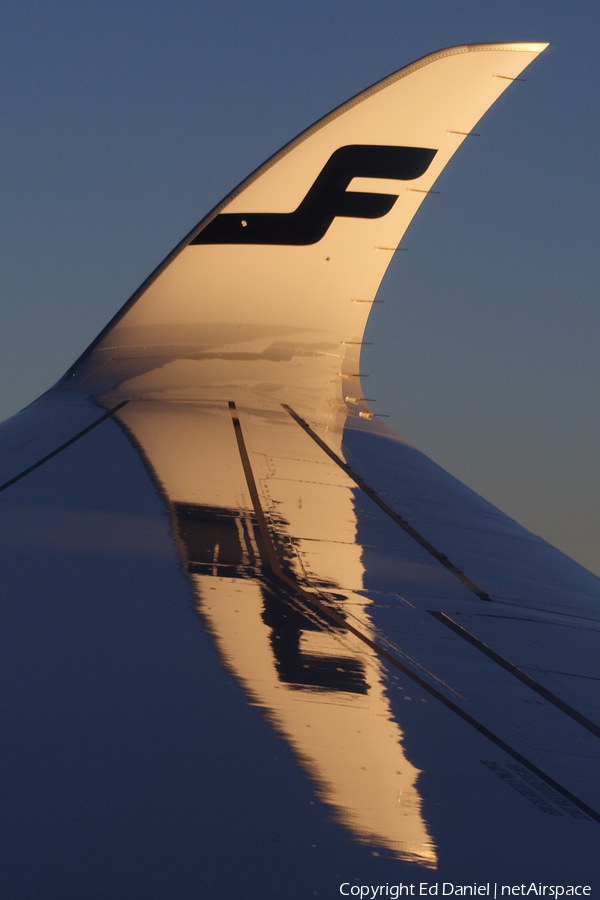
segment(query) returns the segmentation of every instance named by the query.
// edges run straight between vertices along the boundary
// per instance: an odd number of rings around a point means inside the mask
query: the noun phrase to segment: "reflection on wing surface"
[[[2,545],[4,657],[14,670],[5,732],[12,811],[8,838],[38,857],[27,897],[198,896],[243,896],[255,882],[264,898],[304,898],[355,880],[416,883],[418,873],[461,882],[569,881],[598,878],[597,829],[600,822],[600,581],[472,493],[382,424],[362,393],[360,356],[366,318],[393,251],[439,174],[480,117],[546,45],[492,44],[449,48],[393,74],[318,122],[264,164],[207,216],[150,277],[55,388],[0,429],[0,513],[7,536]],[[422,166],[398,166],[415,152]],[[212,641],[197,632],[198,612]],[[78,802],[84,816],[68,814]]]
[[[172,506],[175,532],[196,599],[196,606],[216,644],[224,663],[287,741],[316,784],[319,797],[333,807],[337,819],[353,831],[360,840],[426,866],[436,866],[436,850],[422,815],[417,783],[419,772],[405,757],[402,747],[402,732],[389,707],[384,673],[377,658],[342,628],[334,624],[274,577],[264,553],[260,553],[261,538],[243,479],[230,411],[226,404],[165,404],[150,402],[129,404],[119,417],[137,442]],[[345,539],[353,551],[353,584],[361,578],[360,549],[353,543],[356,527],[352,490],[335,482],[325,504],[298,504],[297,488],[318,477],[326,483],[329,467],[302,434],[294,449],[308,458],[294,460],[295,480],[278,479],[275,457],[269,456],[270,475],[263,486],[270,485],[269,525],[281,567],[309,591],[335,592],[337,608],[343,615],[343,595],[333,576],[342,574],[336,553],[329,560],[327,535]],[[310,559],[310,570],[302,556],[302,533],[313,533],[325,552]],[[170,451],[164,447],[167,421]],[[283,412],[277,424],[288,425]]]

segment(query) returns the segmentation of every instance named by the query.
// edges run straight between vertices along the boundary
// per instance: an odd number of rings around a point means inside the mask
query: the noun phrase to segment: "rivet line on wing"
[[[255,513],[261,539],[267,562],[274,576],[311,606],[317,609],[337,625],[352,634],[384,660],[400,671],[407,677],[473,728],[559,793],[596,822],[600,823],[600,814],[586,804],[524,757],[438,690],[427,682],[380,645],[352,625],[328,605],[304,589],[282,571],[275,549],[261,503],[248,452],[246,446],[235,402],[228,401],[242,465]]]
[[[130,401],[126,400],[107,412],[101,417],[78,433],[53,451],[11,479],[0,486],[0,492],[6,489],[26,476],[38,468],[91,431],[126,405]]]
[[[481,600],[491,601],[491,597],[474,583],[443,554],[434,547],[421,535],[401,516],[385,503],[369,485],[323,441],[301,417],[289,405],[283,404],[281,405],[297,423],[346,474],[356,483],[358,487],[424,549],[439,562]]]

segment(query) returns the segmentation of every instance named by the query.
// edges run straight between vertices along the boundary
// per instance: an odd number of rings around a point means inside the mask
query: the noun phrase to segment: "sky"
[[[189,0],[4,2],[0,52],[0,196],[0,419],[11,416],[56,381],[165,255],[232,188],[283,144],[352,95],[425,54],[460,43],[550,41],[550,46],[496,104],[453,159],[414,220],[385,279],[369,324],[363,369],[369,372],[369,393],[397,431],[489,501],[600,575],[600,303],[599,215],[600,69],[597,63],[600,16],[598,0],[519,0],[382,0],[374,2],[319,0],[220,0],[219,4]]]

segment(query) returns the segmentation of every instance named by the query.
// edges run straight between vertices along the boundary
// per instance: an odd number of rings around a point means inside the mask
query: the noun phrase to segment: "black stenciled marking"
[[[480,760],[481,763],[534,805],[542,812],[547,815],[554,816],[562,816],[561,812],[548,802],[529,786],[523,783],[520,779],[496,762],[487,760]],[[529,775],[528,770],[521,766],[517,767]],[[590,818],[578,810],[577,810],[584,819]],[[540,782],[545,787],[549,787],[544,782]],[[512,765],[511,768],[517,768]]]
[[[534,787],[539,794],[550,799],[554,804],[573,818],[583,820],[589,820],[589,816],[580,810],[546,784],[541,781],[524,767],[518,764],[509,764],[508,768],[519,775],[520,777]]]
[[[335,151],[329,159],[297,209],[290,213],[221,213],[191,241],[191,245],[210,244],[244,244],[311,245],[321,240],[336,217],[366,218],[370,219],[381,218],[391,210],[398,196],[391,194],[346,191],[354,177],[412,180],[424,174],[438,150],[422,148],[369,145],[348,145]]]

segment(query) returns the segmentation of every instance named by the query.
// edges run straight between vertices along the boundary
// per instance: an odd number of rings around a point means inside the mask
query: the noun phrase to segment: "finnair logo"
[[[221,213],[192,241],[191,245],[208,244],[242,244],[311,245],[321,240],[336,217],[375,219],[384,217],[392,208],[399,195],[346,190],[354,177],[400,180],[414,180],[426,172],[437,151],[432,149],[373,145],[347,145],[336,150],[329,159],[297,209],[290,213]]]

